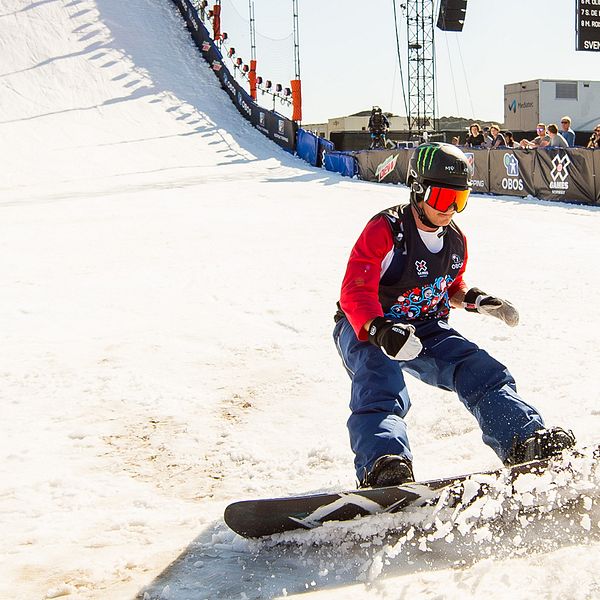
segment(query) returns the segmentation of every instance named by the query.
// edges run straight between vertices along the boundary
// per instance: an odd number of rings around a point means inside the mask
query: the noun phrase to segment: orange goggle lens
[[[454,204],[456,207],[456,212],[461,212],[466,206],[470,191],[469,189],[465,190],[456,190],[454,189],[431,186],[425,192],[424,200],[427,204],[436,210],[443,212],[447,212]]]

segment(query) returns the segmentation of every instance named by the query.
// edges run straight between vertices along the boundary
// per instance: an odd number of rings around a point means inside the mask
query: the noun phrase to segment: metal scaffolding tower
[[[292,0],[293,14],[293,33],[294,53],[295,75],[295,79],[300,80],[300,65],[299,42],[299,21],[298,0]]]
[[[406,0],[408,59],[408,123],[410,131],[415,131],[419,133],[426,131],[430,132],[436,130],[435,71],[434,22],[434,0]]]
[[[249,17],[250,33],[251,55],[251,60],[256,60],[256,34],[255,19],[254,0],[249,0]]]

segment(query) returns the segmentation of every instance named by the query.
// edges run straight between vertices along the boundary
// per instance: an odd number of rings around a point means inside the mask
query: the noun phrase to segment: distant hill
[[[348,116],[355,117],[368,117],[370,116],[372,111],[370,110],[363,110]],[[385,116],[390,117],[398,116],[400,115],[395,115],[391,112],[386,111],[382,111]]]
[[[463,117],[445,116],[438,119],[439,124],[437,128],[441,131],[466,131],[471,124],[478,123],[482,128],[491,124],[497,124],[502,131],[504,128],[504,123],[491,120],[472,119]],[[363,117],[367,117],[371,115],[371,110],[364,110],[351,115],[349,116]],[[384,114],[388,117],[399,116],[390,112],[384,111]]]

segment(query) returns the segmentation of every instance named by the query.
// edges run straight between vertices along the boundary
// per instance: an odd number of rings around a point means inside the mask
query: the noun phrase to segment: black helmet
[[[434,184],[443,187],[461,190],[470,189],[470,181],[473,174],[473,169],[464,153],[454,145],[446,143],[430,142],[417,147],[411,158],[407,175],[407,184],[415,194],[423,194],[428,187]]]

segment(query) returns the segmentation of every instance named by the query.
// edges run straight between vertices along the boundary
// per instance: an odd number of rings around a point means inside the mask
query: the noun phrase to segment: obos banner
[[[539,148],[536,153],[537,157],[534,172],[535,194],[538,198],[546,200],[564,200],[588,203],[595,203],[594,172],[593,153],[586,149],[573,149],[567,150],[555,148]]]
[[[240,113],[260,131],[279,145],[290,152],[294,152],[297,126],[293,121],[273,111],[263,108],[254,102],[248,92],[243,89],[232,76],[223,62],[222,55],[210,36],[196,9],[189,0],[173,0],[183,16],[196,45],[220,81],[223,88],[228,94]]]
[[[489,151],[489,193],[500,195],[520,196],[535,195],[533,176],[535,157],[535,153],[529,150],[513,149],[500,149]]]

